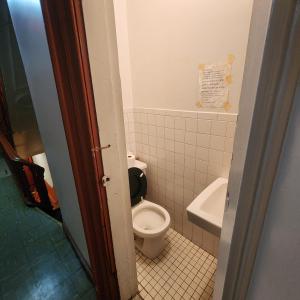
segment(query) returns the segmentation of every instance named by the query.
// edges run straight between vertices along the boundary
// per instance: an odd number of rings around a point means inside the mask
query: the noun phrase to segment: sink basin
[[[220,177],[213,182],[198,195],[187,208],[187,212],[188,218],[192,223],[201,227],[211,233],[215,235],[219,236],[221,232],[223,218],[225,205],[228,180],[225,178]]]

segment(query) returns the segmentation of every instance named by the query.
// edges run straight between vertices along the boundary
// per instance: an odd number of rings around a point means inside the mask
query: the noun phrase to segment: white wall
[[[299,281],[300,267],[300,236],[299,232],[300,226],[300,189],[299,180],[300,158],[300,82],[299,80],[298,90],[295,96],[293,110],[286,135],[274,186],[272,192],[266,217],[263,232],[259,246],[254,270],[250,287],[247,299],[252,300],[257,300],[270,299],[274,300],[289,299],[299,299],[300,291]]]
[[[190,110],[198,110],[196,106],[198,89],[198,64],[205,63],[226,62],[228,53],[234,54],[236,59],[233,65],[233,82],[229,98],[232,105],[230,112],[237,112],[242,80],[252,5],[252,0],[245,0],[241,1],[235,0],[154,0],[150,1],[134,0],[127,1],[128,9],[128,25],[133,93],[133,106],[138,107],[145,107]],[[122,77],[129,76],[125,74],[120,73]],[[121,38],[118,34],[118,38],[121,44]],[[117,19],[117,28],[120,23]],[[126,28],[122,32],[126,34]],[[123,26],[127,25],[123,21]],[[122,31],[117,29],[117,33]]]
[[[22,58],[35,111],[40,132],[49,164],[55,188],[59,201],[64,223],[68,229],[73,239],[81,253],[87,262],[89,262],[89,257],[83,227],[74,179],[68,149],[56,88],[44,25],[42,13],[39,1],[8,0],[8,3]]]
[[[83,7],[87,39],[92,78],[98,122],[101,145],[111,144],[110,148],[102,151],[104,168],[104,172],[111,179],[107,187],[108,204],[111,224],[114,251],[121,298],[127,300],[137,292],[137,284],[136,261],[134,249],[133,232],[129,190],[125,136],[123,117],[123,110],[120,78],[118,66],[118,58],[113,3],[109,0],[84,0]]]
[[[132,83],[131,76],[130,56],[129,51],[128,29],[127,18],[127,1],[121,0],[114,0],[114,9],[116,28],[119,65],[121,80],[122,95],[123,105],[124,109],[133,107]]]

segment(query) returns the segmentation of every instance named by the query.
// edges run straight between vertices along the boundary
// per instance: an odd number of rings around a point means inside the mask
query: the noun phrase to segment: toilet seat
[[[134,233],[138,236],[144,238],[153,238],[163,234],[168,230],[170,223],[170,216],[168,212],[162,207],[154,203],[150,202],[146,200],[142,200],[142,202],[135,206],[132,210],[133,225]]]

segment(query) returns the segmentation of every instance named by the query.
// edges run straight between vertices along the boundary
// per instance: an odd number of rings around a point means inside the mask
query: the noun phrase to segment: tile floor
[[[135,300],[146,299],[144,300],[153,299],[157,300],[162,299],[166,300],[171,299],[189,299],[202,300],[212,299],[213,288],[214,284],[214,276],[216,268],[217,259],[191,242],[173,229],[169,229],[167,236],[167,240],[168,244],[159,257],[152,260],[146,257],[136,249],[137,265],[137,271],[139,286],[139,293],[133,299]]]
[[[0,178],[0,296],[0,300],[41,300],[96,299],[95,292],[93,287],[63,232],[61,224],[39,210],[34,208],[30,208],[24,205],[21,194],[13,178],[10,174],[2,170]],[[1,168],[6,165],[1,160]]]

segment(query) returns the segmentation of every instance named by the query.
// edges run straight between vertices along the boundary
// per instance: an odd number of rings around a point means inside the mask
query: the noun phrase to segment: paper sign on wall
[[[224,63],[222,64],[207,64],[199,65],[199,106],[204,107],[224,108],[228,103],[229,86],[232,80],[231,75],[231,63]]]

